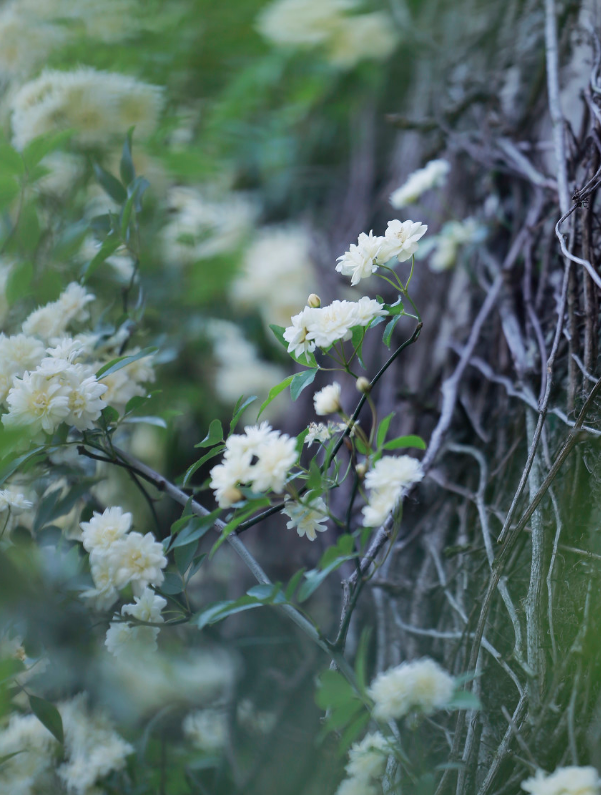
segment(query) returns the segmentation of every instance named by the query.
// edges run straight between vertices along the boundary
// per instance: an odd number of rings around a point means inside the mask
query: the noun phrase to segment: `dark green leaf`
[[[96,378],[100,380],[103,377],[111,374],[134,362],[151,355],[159,349],[155,347],[147,347],[135,354],[118,357],[103,365],[96,373]]]
[[[257,416],[257,422],[265,408],[292,382],[295,377],[296,376],[292,375],[286,378],[281,382],[272,388],[269,392],[268,396],[265,401],[261,405],[260,410]]]
[[[456,691],[453,695],[448,707],[450,709],[481,710],[481,704],[477,695],[468,691]]]
[[[318,706],[324,710],[333,707],[338,707],[357,700],[355,692],[349,682],[344,678],[340,672],[332,670],[328,670],[320,675],[317,688],[315,695],[315,700]]]
[[[402,315],[396,315],[389,321],[385,328],[382,340],[386,347],[390,348],[390,345],[394,329],[399,320]]]
[[[188,569],[194,557],[198,545],[197,541],[193,541],[188,544],[178,546],[174,551],[174,559],[178,570],[181,575],[184,575]]]
[[[18,301],[31,293],[31,284],[34,274],[33,266],[30,262],[26,261],[18,264],[10,271],[6,286],[5,294],[7,302],[11,306]]]
[[[0,176],[0,209],[3,209],[12,203],[20,193],[20,188],[18,183],[13,176]]]
[[[187,469],[183,481],[183,485],[187,486],[191,478],[195,473],[205,462],[218,455],[225,449],[225,445],[219,445],[207,453]]]
[[[183,591],[183,582],[181,576],[174,572],[167,572],[165,575],[164,580],[159,589],[162,593],[169,595],[177,595]]]
[[[305,573],[305,580],[302,584],[298,592],[297,601],[301,603],[307,600],[323,582],[329,574],[338,568],[345,562],[353,559],[357,555],[349,555],[338,558],[332,562],[322,570],[315,569]]]
[[[64,742],[64,737],[62,719],[58,710],[54,705],[42,698],[33,695],[29,695],[30,706],[33,713],[61,744]]]
[[[287,585],[285,589],[285,597],[287,601],[291,601],[304,573],[305,573],[305,568],[302,568],[294,574]]]
[[[171,548],[175,548],[196,542],[201,538],[213,527],[219,516],[221,509],[217,509],[204,517],[192,517],[182,531],[177,534]]]
[[[132,157],[132,148],[133,126],[128,132],[124,142],[120,164],[120,173],[123,184],[128,186],[135,178],[135,170]]]
[[[381,421],[378,428],[376,440],[377,442],[377,449],[381,448],[385,441],[392,418],[395,416],[395,412],[392,412]]]
[[[127,199],[127,192],[126,190],[119,180],[98,164],[94,164],[94,169],[96,177],[98,181],[106,193],[118,204],[122,205]]]
[[[81,268],[81,276],[84,281],[88,280],[101,264],[117,250],[122,243],[118,236],[114,232],[110,232],[93,258]]]
[[[73,135],[74,131],[70,130],[66,130],[57,133],[53,133],[37,137],[30,142],[24,149],[22,155],[27,169],[30,171],[47,155],[63,146]]]
[[[195,448],[200,448],[209,447],[217,444],[223,440],[223,430],[221,422],[217,418],[210,423],[209,431],[203,440],[199,443],[195,445]]]
[[[240,418],[245,409],[253,402],[258,398],[255,396],[251,396],[245,399],[243,395],[237,402],[234,411],[232,420],[230,424],[230,434],[233,433]]]

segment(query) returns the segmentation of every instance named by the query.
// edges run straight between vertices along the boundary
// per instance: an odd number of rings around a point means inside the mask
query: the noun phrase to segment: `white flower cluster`
[[[13,715],[0,733],[0,756],[4,759],[0,769],[0,791],[17,795],[32,795],[39,792],[55,792],[57,784],[56,775],[71,794],[78,795],[89,795],[100,791],[93,789],[95,784],[110,774],[124,769],[127,756],[133,753],[133,747],[118,735],[109,719],[101,712],[93,712],[88,708],[86,694],[80,694],[71,700],[58,705],[62,720],[65,738],[64,749],[35,715]],[[60,763],[64,750],[64,762]]]
[[[284,225],[274,226],[263,227],[245,250],[241,272],[231,285],[230,296],[237,305],[244,307],[257,307],[266,326],[270,324],[285,325],[300,306],[299,298],[309,294],[314,283],[315,264],[311,255],[312,240],[307,230],[303,226]]]
[[[233,193],[219,200],[210,199],[192,188],[178,186],[168,192],[167,205],[171,217],[161,232],[165,260],[175,265],[187,265],[235,250],[240,245],[251,228],[255,217],[255,210],[246,197]]]
[[[228,731],[227,712],[222,709],[202,709],[188,714],[184,720],[182,726],[183,732],[186,737],[197,749],[209,754],[218,754],[223,751],[227,744],[229,732]]]
[[[537,770],[535,776],[523,781],[520,787],[533,795],[601,795],[601,779],[597,770],[590,766],[569,766],[557,768],[552,774],[546,774],[541,770]]]
[[[9,410],[1,416],[3,425],[13,428],[27,428],[30,442],[43,441],[45,434],[53,434],[61,424],[65,423],[82,431],[92,429],[104,408],[109,404],[121,410],[132,396],[146,394],[142,383],[154,380],[154,374],[145,357],[116,372],[97,379],[95,373],[103,363],[92,359],[97,338],[92,334],[80,334],[72,337],[67,334],[68,327],[74,322],[81,323],[89,318],[88,304],[95,298],[77,283],[71,283],[57,300],[34,310],[22,325],[22,333],[11,335],[0,334],[0,401]]]
[[[352,244],[347,252],[338,258],[336,270],[345,275],[351,276],[351,285],[355,285],[378,270],[379,265],[383,265],[393,258],[403,262],[411,258],[416,252],[418,248],[418,242],[428,229],[427,225],[409,220],[402,222],[396,219],[388,222],[384,236],[374,236],[372,231],[368,234],[360,233],[357,244]]]
[[[285,500],[285,505],[282,511],[290,520],[286,525],[288,529],[296,529],[299,537],[306,536],[309,540],[314,541],[317,533],[326,531],[328,527],[320,526],[328,521],[327,505],[321,496],[314,496],[309,492],[297,501],[286,495]]]
[[[335,431],[336,427],[333,423],[326,425],[323,423],[317,423],[311,422],[308,427],[308,432],[303,442],[310,448],[314,442],[325,443],[330,439]]]
[[[348,776],[341,784],[338,789],[336,795],[366,795],[379,791],[374,785],[385,773],[387,758],[391,750],[389,741],[379,732],[374,732],[366,735],[360,742],[354,743],[349,751],[349,761],[345,768]]]
[[[428,162],[423,168],[417,170],[410,175],[404,184],[393,192],[390,197],[390,203],[395,209],[400,209],[415,202],[424,193],[434,188],[441,187],[445,185],[448,174],[450,170],[450,164],[445,159],[436,159]]]
[[[69,128],[77,130],[79,142],[84,145],[106,145],[107,141],[122,137],[134,125],[137,135],[144,138],[155,128],[163,103],[162,91],[159,87],[143,83],[123,74],[98,71],[86,66],[70,72],[46,70],[37,78],[25,84],[14,96],[11,102],[13,138],[15,146],[20,149],[37,136]]]
[[[375,318],[387,316],[387,311],[377,300],[363,297],[358,301],[336,300],[326,307],[316,307],[306,306],[304,310],[291,318],[292,325],[286,328],[283,337],[288,344],[288,352],[298,357],[315,350],[316,346],[326,350],[337,341],[350,339],[353,327],[367,327]]]
[[[367,690],[375,705],[373,712],[374,717],[386,721],[400,719],[415,710],[425,714],[430,714],[449,705],[456,687],[455,679],[430,658],[424,658],[410,662],[405,662],[378,675]]]
[[[82,592],[82,598],[90,599],[97,610],[108,610],[118,598],[118,592],[130,583],[135,596],[135,603],[122,607],[122,616],[130,615],[142,622],[163,623],[160,614],[167,601],[156,595],[148,586],[160,586],[164,579],[163,570],[167,564],[162,545],[156,541],[151,533],[143,534],[131,531],[132,515],[115,506],[106,509],[102,514],[94,513],[90,521],[81,523],[83,546],[89,554],[91,572],[95,588]],[[118,653],[118,647],[127,641],[142,640],[153,645],[159,630],[153,627],[133,626],[126,622],[114,622],[107,634],[107,646],[112,653]]]
[[[405,455],[397,457],[387,456],[378,460],[373,468],[367,474],[365,478],[365,485],[370,491],[368,504],[362,509],[363,517],[363,523],[365,527],[377,527],[384,523],[391,511],[395,510],[410,486],[422,480],[424,474],[420,462],[409,456]]]
[[[387,13],[381,12],[350,14],[359,5],[355,0],[277,0],[263,11],[258,21],[258,29],[263,36],[278,45],[301,48],[323,47],[330,63],[343,69],[350,69],[364,59],[383,60],[389,57],[398,44],[398,36],[394,28],[394,22]]]
[[[266,421],[258,425],[245,427],[245,434],[233,434],[227,439],[223,462],[212,469],[210,485],[221,508],[226,508],[243,498],[239,486],[248,485],[257,493],[271,490],[279,494],[283,491],[289,471],[297,461],[296,439],[273,430]]]

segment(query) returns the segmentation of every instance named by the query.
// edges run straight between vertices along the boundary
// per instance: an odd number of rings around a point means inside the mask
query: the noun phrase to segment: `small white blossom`
[[[383,243],[377,261],[383,264],[394,257],[400,262],[404,262],[412,257],[418,249],[418,242],[426,232],[428,227],[420,222],[392,220],[388,222]]]
[[[248,453],[255,455],[260,445],[278,437],[279,433],[273,430],[268,422],[264,421],[260,425],[250,426],[245,426],[245,434],[233,434],[227,438],[225,456],[228,460],[236,457],[243,456]]]
[[[317,415],[326,415],[336,413],[341,410],[341,385],[337,382],[326,386],[314,394],[314,407]]]
[[[33,501],[26,499],[24,494],[12,488],[8,488],[0,491],[0,513],[1,513],[9,509],[13,515],[18,515],[29,509],[33,506]]]
[[[223,710],[211,709],[206,709],[189,713],[184,720],[182,726],[184,734],[196,748],[210,754],[220,753],[225,747],[228,739],[227,713]]]
[[[383,261],[379,256],[381,247],[384,243],[384,237],[374,237],[372,230],[369,234],[360,233],[357,244],[351,244],[349,250],[337,258],[336,270],[344,275],[351,275],[351,285],[356,285],[363,279],[368,277],[378,269],[377,260]]]
[[[312,498],[310,492],[303,496],[302,501],[295,501],[286,494],[285,501],[285,506],[282,512],[291,519],[285,526],[289,529],[296,529],[299,537],[306,536],[309,540],[315,541],[317,532],[325,532],[328,527],[320,526],[328,521],[327,507],[323,497]]]
[[[1,417],[5,427],[30,427],[33,439],[39,436],[42,431],[49,434],[53,433],[66,418],[69,413],[69,391],[58,379],[49,379],[36,372],[24,374],[22,378],[14,378],[13,385],[7,396],[8,412]]]
[[[360,324],[356,312],[357,306],[355,302],[334,300],[330,305],[314,310],[308,330],[307,338],[313,341],[321,348],[328,348],[339,340],[348,340],[351,336],[351,329]]]
[[[284,433],[275,438],[272,438],[257,447],[256,454],[259,460],[252,466],[251,479],[253,489],[258,492],[271,490],[277,493],[282,492],[290,469],[296,463],[298,456],[296,449],[296,440]]]
[[[366,297],[362,297],[355,303],[355,317],[357,325],[367,326],[377,317],[385,317],[388,313],[386,309],[377,300]]]
[[[219,507],[226,508],[239,501],[243,497],[238,486],[247,482],[251,476],[251,465],[252,455],[249,451],[242,454],[226,458],[222,463],[212,468],[210,486],[214,491]]]
[[[308,432],[303,442],[309,447],[315,442],[324,443],[330,439],[332,435],[331,429],[323,423],[312,423],[309,424]]]
[[[400,719],[414,709],[426,714],[432,714],[435,710],[445,708],[450,702],[456,686],[454,678],[443,669],[434,661],[428,658],[425,658],[410,662],[405,662],[378,675],[368,689],[368,693],[375,703],[373,714],[375,718],[386,721]]]
[[[161,612],[167,604],[167,600],[156,594],[151,588],[146,587],[139,596],[134,596],[134,604],[127,604],[122,607],[122,616],[130,615],[140,621],[155,623],[163,623],[164,621]]]
[[[390,197],[390,202],[397,210],[415,202],[423,193],[433,188],[444,186],[450,169],[450,165],[445,159],[437,159],[429,162],[422,168],[417,170],[410,175],[404,184],[392,193]]]
[[[82,540],[84,548],[90,553],[99,552],[106,552],[115,542],[123,537],[129,532],[132,522],[132,514],[124,511],[118,506],[108,507],[102,514],[95,512],[89,521],[80,523],[82,531]]]
[[[95,587],[82,592],[79,596],[83,599],[89,600],[95,610],[100,611],[105,611],[111,608],[117,600],[119,595],[114,583],[114,570],[107,555],[98,553],[91,556],[91,572]]]
[[[390,742],[379,732],[368,734],[359,742],[353,744],[349,751],[349,761],[345,768],[348,776],[367,781],[381,777],[385,773],[387,758],[391,751]]]
[[[94,295],[87,292],[83,286],[75,282],[71,282],[59,297],[56,303],[60,309],[68,319],[68,322],[75,321],[82,322],[88,320],[90,316],[88,308],[88,304],[94,300]]]
[[[107,385],[99,382],[90,368],[84,365],[70,365],[64,374],[64,380],[70,389],[69,396],[69,415],[65,421],[80,430],[88,430],[93,428],[95,422],[100,416],[101,412],[107,405],[102,397],[108,389]],[[56,359],[53,361],[65,361]]]
[[[107,553],[115,572],[114,578],[116,587],[120,589],[131,582],[135,594],[140,594],[147,585],[160,585],[165,578],[162,569],[166,567],[168,561],[164,555],[162,545],[156,541],[152,533],[143,534],[132,532],[113,542]]]
[[[548,775],[541,770],[537,770],[535,776],[523,781],[520,787],[533,795],[599,795],[601,791],[601,779],[597,770],[591,766],[570,766],[557,768],[553,773]]]
[[[381,458],[365,477],[365,487],[370,489],[369,502],[363,509],[363,524],[367,527],[374,527],[383,524],[389,513],[395,509],[411,485],[422,480],[423,476],[423,470],[420,462],[408,455],[396,457],[388,456]]]
[[[309,329],[311,324],[316,318],[315,313],[320,310],[307,306],[303,311],[291,318],[292,325],[284,330],[283,338],[289,343],[287,351],[297,357],[297,358],[307,353],[315,350],[316,344],[314,340],[308,338]]]

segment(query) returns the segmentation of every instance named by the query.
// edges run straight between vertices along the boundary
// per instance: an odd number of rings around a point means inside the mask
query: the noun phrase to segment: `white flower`
[[[68,324],[68,319],[63,313],[57,302],[52,302],[33,311],[24,322],[22,326],[23,331],[29,335],[34,335],[44,340],[49,340],[62,334]]]
[[[79,597],[89,600],[97,611],[104,611],[110,609],[118,599],[118,592],[114,584],[114,570],[107,555],[100,551],[91,556],[91,572],[95,587],[82,592]]]
[[[100,416],[101,412],[107,405],[102,396],[108,389],[106,384],[99,383],[91,369],[84,365],[78,364],[69,366],[64,373],[64,380],[70,389],[69,396],[69,413],[66,422],[74,426],[79,430],[88,430],[94,428],[94,423]]]
[[[320,525],[328,522],[327,508],[326,504],[322,497],[312,498],[310,491],[299,501],[294,500],[287,495],[285,498],[285,506],[281,512],[287,515],[290,519],[286,526],[289,529],[296,529],[299,537],[305,536],[311,541],[315,540],[317,532],[325,532],[327,528]]]
[[[326,386],[314,394],[314,406],[316,414],[321,415],[326,415],[336,413],[341,410],[341,385],[337,382]]]
[[[380,732],[367,734],[360,742],[353,744],[349,751],[349,761],[345,768],[348,776],[367,781],[381,777],[385,773],[387,758],[391,752],[390,743]]]
[[[384,262],[379,255],[381,247],[384,243],[384,237],[373,237],[373,230],[368,234],[360,233],[357,244],[351,244],[349,250],[337,259],[336,270],[344,275],[351,275],[351,285],[357,285],[360,280],[368,277],[378,269],[377,260]]]
[[[138,384],[131,376],[128,371],[130,367],[125,367],[106,375],[101,375],[98,381],[107,387],[107,389],[102,396],[102,400],[108,405],[116,409],[119,413],[123,413],[127,404],[132,397],[139,396],[144,396],[146,392],[145,388]],[[97,371],[105,362],[94,364],[94,370]]]
[[[383,524],[390,512],[395,509],[411,485],[422,480],[423,476],[423,470],[420,462],[409,456],[405,455],[397,457],[388,456],[381,458],[367,474],[365,478],[365,487],[370,489],[369,504],[363,508],[364,526],[373,527]]]
[[[90,553],[99,551],[106,552],[117,541],[129,532],[132,522],[132,514],[124,511],[118,506],[108,507],[102,514],[95,512],[89,521],[81,523],[83,547]]]
[[[160,585],[164,579],[162,569],[166,567],[168,561],[164,555],[162,545],[155,540],[152,533],[143,534],[132,532],[115,541],[110,547],[107,554],[115,572],[115,584],[117,588],[123,588],[127,583],[131,582],[135,594],[140,594],[147,585]]]
[[[315,350],[315,341],[308,338],[308,333],[311,322],[315,319],[315,313],[320,310],[307,306],[303,311],[291,318],[292,325],[284,330],[283,338],[289,343],[287,351],[297,357],[297,358],[307,353]]]
[[[283,225],[263,227],[244,251],[242,272],[232,283],[230,294],[234,302],[243,307],[257,307],[266,326],[275,323],[285,327],[291,316],[295,315],[303,305],[308,294],[312,292],[315,282],[315,266],[311,251],[313,243],[309,232],[302,226]]]
[[[552,774],[547,775],[541,770],[537,770],[535,776],[523,781],[520,787],[533,795],[599,795],[601,791],[601,781],[598,771],[592,766],[569,766],[557,768]]]
[[[47,781],[55,763],[55,757],[59,748],[58,742],[35,715],[17,715],[13,714],[0,732],[0,756],[5,760],[0,769],[0,790],[11,795],[30,795],[33,791],[33,785],[38,781]]]
[[[420,222],[392,220],[388,222],[382,247],[378,256],[378,262],[383,264],[395,256],[399,262],[403,262],[409,259],[414,255],[418,248],[418,242],[426,232],[428,227]]]
[[[38,373],[24,373],[22,378],[14,378],[13,385],[8,394],[7,401],[9,412],[1,417],[5,427],[30,427],[33,438],[37,437],[41,431],[50,434],[64,421],[69,413],[69,406],[68,389],[55,379],[49,379]]]
[[[33,506],[33,502],[25,498],[24,494],[11,488],[0,490],[0,513],[9,509],[13,515],[17,515],[29,509]]]
[[[117,734],[112,723],[101,711],[91,711],[88,707],[86,694],[80,694],[68,702],[59,705],[65,736],[65,761],[56,771],[69,792],[75,795],[88,795],[99,790],[92,790],[95,784],[113,772],[122,770],[125,766],[127,756],[133,753],[134,748]]]
[[[225,459],[231,459],[249,454],[255,455],[260,445],[280,436],[277,431],[273,431],[268,422],[264,421],[260,425],[250,426],[245,426],[245,434],[233,434],[227,439],[226,444]]]
[[[21,376],[26,372],[35,369],[44,358],[44,345],[34,337],[23,334],[19,334],[8,337],[3,334],[0,337],[0,368],[4,374]]]
[[[404,184],[392,193],[390,197],[390,202],[395,209],[400,209],[414,202],[424,193],[432,188],[444,186],[450,169],[450,165],[445,159],[437,159],[429,162],[422,168],[417,170],[410,175]]]
[[[90,315],[87,305],[95,299],[94,295],[87,292],[83,286],[73,281],[59,297],[56,302],[61,310],[68,319],[68,322],[75,321],[82,322],[88,320]]]
[[[342,781],[340,785],[336,791],[336,795],[379,795],[380,788],[372,782],[366,781],[364,779],[352,777]]]
[[[309,447],[316,441],[324,443],[330,439],[332,435],[332,431],[329,427],[322,423],[312,423],[309,424],[308,432],[303,442]]]
[[[460,247],[481,242],[486,238],[486,228],[472,218],[466,218],[463,222],[452,221],[445,224],[431,243],[436,248],[429,262],[430,271],[441,272],[450,269],[455,265]]]
[[[356,314],[356,302],[336,300],[327,306],[314,310],[309,327],[308,339],[313,340],[321,348],[328,348],[339,340],[348,340],[351,336],[351,329],[360,324]]]
[[[215,497],[220,507],[226,508],[239,501],[243,497],[238,486],[247,482],[251,476],[251,465],[252,455],[249,451],[227,458],[220,464],[212,468],[210,472],[211,477],[210,486],[215,491]]]
[[[258,20],[257,27],[261,35],[278,45],[302,47],[313,47],[326,41],[338,25],[342,16],[357,4],[351,0],[277,0],[263,9]]]
[[[375,718],[386,721],[400,719],[414,709],[428,715],[436,710],[445,708],[450,702],[455,688],[455,679],[430,658],[424,658],[415,661],[403,663],[378,675],[368,689],[368,693],[375,703],[373,714]]]
[[[387,316],[388,312],[377,300],[366,297],[362,297],[355,303],[355,318],[358,325],[367,326],[377,317],[383,317]]]
[[[228,738],[227,714],[224,710],[206,709],[189,713],[184,720],[182,726],[184,734],[192,743],[195,747],[209,754],[219,753],[225,748]]]
[[[167,600],[157,594],[151,589],[147,587],[142,590],[140,596],[134,596],[134,604],[127,604],[123,606],[121,612],[123,616],[130,615],[140,621],[154,623],[163,623],[164,621],[161,612],[167,604]]]
[[[336,66],[343,69],[350,69],[363,60],[384,60],[389,57],[399,44],[399,37],[396,31],[395,24],[390,15],[384,12],[374,12],[349,16],[339,21],[327,43],[326,53],[329,61]]]
[[[257,447],[256,454],[259,460],[252,466],[251,479],[253,489],[257,492],[271,490],[277,493],[282,492],[290,469],[296,462],[298,457],[296,450],[296,439],[289,437],[286,433],[269,439]]]

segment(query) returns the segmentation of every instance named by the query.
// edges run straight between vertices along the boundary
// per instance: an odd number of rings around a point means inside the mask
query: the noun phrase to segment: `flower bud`
[[[355,470],[357,475],[360,480],[363,480],[367,472],[368,467],[365,463],[361,463],[356,466]]]
[[[244,497],[240,489],[234,486],[225,489],[223,493],[223,500],[231,505],[237,503]]]
[[[359,392],[363,394],[368,394],[371,390],[371,385],[368,379],[362,376],[357,379],[356,383],[356,387]]]
[[[307,305],[312,308],[319,308],[321,305],[321,300],[319,296],[313,293],[309,295],[307,301]]]

